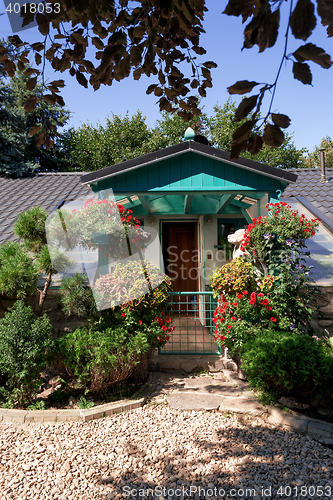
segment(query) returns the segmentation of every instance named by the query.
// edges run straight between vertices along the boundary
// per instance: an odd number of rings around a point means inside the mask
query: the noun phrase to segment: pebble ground
[[[74,422],[30,426],[0,423],[0,500],[104,500],[132,498],[176,498],[180,499],[221,498],[225,491],[225,498],[271,498],[283,500],[289,498],[310,499],[333,498],[333,452],[310,438],[276,427],[265,421],[264,417],[216,412],[175,410],[165,404],[149,405],[139,409],[86,423]]]

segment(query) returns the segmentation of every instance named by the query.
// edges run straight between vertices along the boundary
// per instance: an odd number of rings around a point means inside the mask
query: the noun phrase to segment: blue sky
[[[244,27],[240,18],[229,17],[222,14],[227,1],[222,2],[210,0],[207,4],[210,11],[205,15],[204,27],[207,33],[202,36],[202,44],[208,52],[201,60],[213,60],[218,64],[218,68],[212,70],[213,88],[207,90],[207,97],[202,101],[208,114],[213,113],[213,106],[218,102],[221,106],[229,98],[227,87],[239,80],[247,79],[265,83],[273,83],[282,57],[286,25],[282,22],[279,42],[272,48],[259,55],[257,47],[241,52],[243,41],[242,35]],[[309,63],[313,74],[313,86],[305,85],[293,78],[291,61],[282,70],[272,110],[287,114],[291,117],[291,124],[287,131],[294,134],[293,139],[298,148],[305,147],[311,151],[326,135],[333,136],[332,118],[333,114],[333,98],[332,93],[333,69],[326,70],[313,63]],[[117,114],[124,116],[128,110],[130,116],[139,109],[147,119],[148,125],[152,127],[160,116],[155,96],[146,94],[146,88],[151,83],[155,83],[155,77],[135,81],[130,77],[120,82],[116,82],[110,87],[102,87],[96,92],[82,87],[68,74],[54,73],[51,67],[47,72],[49,78],[65,78],[66,86],[62,93],[66,103],[72,114],[69,126],[77,127],[86,122],[103,124],[108,115]],[[333,57],[333,38],[327,38],[325,28],[318,22],[314,33],[307,41],[324,48]],[[30,42],[41,40],[42,36],[35,27],[24,31],[19,34],[23,40]],[[0,16],[0,38],[12,35],[10,24],[6,16]],[[294,39],[291,35],[288,53],[295,50],[304,42]],[[2,0],[0,0],[0,12],[6,11]],[[284,2],[282,8],[287,15],[288,4]],[[270,98],[266,98],[264,111],[268,108]],[[233,96],[239,103],[240,97]]]

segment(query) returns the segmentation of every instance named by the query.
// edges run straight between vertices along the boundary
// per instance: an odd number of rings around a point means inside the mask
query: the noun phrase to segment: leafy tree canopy
[[[0,61],[0,173],[8,175],[22,175],[36,169],[41,170],[63,170],[67,169],[67,163],[59,148],[56,129],[65,125],[69,118],[69,112],[57,104],[53,104],[42,101],[38,102],[34,110],[28,113],[24,110],[24,104],[31,94],[31,90],[27,88],[29,77],[18,71],[13,77],[7,78],[3,71],[3,65]],[[48,131],[45,144],[43,146],[44,136],[43,128],[40,123],[41,119]],[[14,53],[13,47],[4,41],[0,42],[0,47],[8,47]],[[34,96],[41,95],[41,87],[37,86],[34,90]],[[46,145],[55,145],[51,153],[46,150]],[[38,134],[32,135],[31,131]]]
[[[67,71],[77,79],[78,83],[86,87],[90,84],[96,91],[102,84],[111,85],[114,80],[119,81],[131,75],[137,80],[143,75],[156,77],[147,90],[148,94],[153,93],[158,99],[160,110],[172,112],[176,111],[187,120],[200,113],[197,94],[205,98],[207,88],[212,87],[211,69],[217,66],[214,61],[198,62],[197,57],[207,52],[200,44],[200,34],[204,32],[203,23],[204,13],[207,9],[204,0],[178,0],[163,2],[152,0],[96,2],[92,0],[83,0],[76,2],[69,0],[51,0],[49,12],[36,13],[36,3],[22,10],[24,27],[35,19],[43,39],[32,44],[24,43],[16,34],[11,40],[21,52],[17,62],[3,46],[0,50],[0,58],[8,75],[13,76],[17,68],[29,77],[27,88],[34,90],[39,77],[43,78],[43,69],[31,68],[28,56],[34,54],[36,66],[43,68],[46,58],[54,69],[61,72]],[[293,64],[293,76],[304,84],[312,84],[312,74],[308,62],[315,63],[326,69],[331,68],[332,60],[325,50],[311,43],[304,43],[316,27],[315,6],[329,37],[333,35],[333,5],[327,0],[300,0],[296,1],[258,0],[251,1],[229,0],[223,14],[230,16],[240,16],[245,24],[243,49],[257,45],[260,52],[274,46],[279,36],[285,35],[285,45],[275,82],[262,84],[254,81],[241,80],[228,87],[230,94],[249,94],[255,89],[256,93],[242,101],[237,110],[236,122],[248,117],[247,121],[236,129],[232,137],[231,158],[237,158],[241,152],[247,149],[251,154],[256,154],[262,149],[263,143],[273,148],[281,146],[284,140],[283,129],[289,127],[290,121],[288,115],[272,113],[272,105],[279,76],[285,60]],[[42,82],[44,92],[39,96],[32,95],[25,103],[25,109],[31,112],[41,100],[64,104],[59,90],[65,85],[63,79],[48,83]],[[279,33],[280,23],[280,9],[289,7],[288,25],[285,33]],[[272,98],[267,113],[259,119],[263,98],[266,92],[271,92]],[[303,42],[292,54],[287,51],[290,34]],[[93,61],[89,60],[92,45],[95,50]],[[186,72],[186,66],[192,70],[190,78]],[[47,137],[47,127],[43,124],[44,131]]]
[[[101,125],[84,124],[76,129],[72,128],[62,135],[63,152],[69,161],[71,170],[91,171],[96,170],[183,142],[185,132],[189,125],[198,133],[204,135],[211,141],[212,145],[230,153],[232,146],[232,137],[237,125],[233,119],[237,106],[229,99],[223,106],[215,105],[214,114],[210,117],[202,110],[200,116],[195,116],[188,122],[178,115],[162,112],[162,116],[154,128],[150,129],[140,111],[131,117],[127,113],[124,118],[114,115],[106,121],[105,126]],[[303,166],[303,154],[307,151],[303,149],[299,150],[295,147],[291,135],[287,134],[285,140],[281,146],[275,149],[266,145],[252,158],[260,162],[281,168],[295,168]],[[243,152],[242,156],[251,157],[249,152]]]
[[[313,168],[320,168],[320,150],[325,150],[325,163],[326,167],[333,168],[333,139],[327,135],[325,138],[323,138],[319,146],[316,146],[314,150],[307,156],[304,162],[306,167]]]

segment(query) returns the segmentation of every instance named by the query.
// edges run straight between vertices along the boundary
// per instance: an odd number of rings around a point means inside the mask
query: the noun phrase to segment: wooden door
[[[197,222],[169,222],[164,224],[163,230],[164,236],[164,252],[166,268],[167,273],[173,281],[173,287],[175,292],[197,291],[198,270],[197,231]]]

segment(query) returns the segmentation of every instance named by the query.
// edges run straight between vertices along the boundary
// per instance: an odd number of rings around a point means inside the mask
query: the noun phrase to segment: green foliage
[[[233,121],[237,108],[235,103],[230,97],[223,106],[217,105],[214,106],[214,115],[209,118],[209,138],[213,145],[224,151],[230,152],[233,140],[233,136],[238,126],[246,123],[246,117],[238,122]],[[305,148],[297,149],[292,140],[292,135],[286,133],[285,138],[281,146],[273,148],[265,144],[257,154],[252,155],[247,151],[241,151],[240,156],[253,159],[252,160],[267,164],[271,166],[284,169],[295,168],[300,168],[304,166],[304,155],[307,151]]]
[[[162,112],[162,119],[157,121],[156,125],[152,132],[151,142],[155,136],[157,143],[157,149],[160,149],[178,144],[183,142],[186,129],[189,127],[193,128],[196,134],[206,135],[209,131],[208,127],[209,125],[209,120],[206,114],[200,106],[201,112],[201,116],[194,116],[190,121],[186,121],[176,113],[171,114],[166,112]]]
[[[0,320],[0,373],[4,374],[7,378],[6,387],[11,394],[11,398],[16,400],[18,406],[31,402],[40,383],[40,375],[46,365],[47,359],[47,351],[51,346],[51,325],[49,319],[46,315],[37,319],[35,319],[31,308],[25,306],[22,301],[17,301],[11,309],[5,314],[4,318]]]
[[[252,222],[246,230],[242,246],[250,254],[255,256],[254,259],[260,258],[264,263],[268,264],[275,257],[281,260],[291,256],[292,253],[299,252],[305,247],[305,240],[314,235],[318,225],[318,219],[307,220],[304,215],[299,215],[297,210],[293,211],[287,203],[281,202],[267,205],[269,217],[264,217],[254,218]]]
[[[288,393],[308,395],[316,391],[316,395],[328,396],[333,397],[333,361],[331,350],[323,341],[308,335],[287,333],[283,331],[263,331],[259,336],[244,344],[240,352],[242,367],[246,373],[251,386],[267,393],[273,392],[277,395]]]
[[[313,300],[318,292],[310,285],[310,268],[306,267],[303,251],[305,240],[315,234],[319,222],[315,219],[308,221],[304,215],[300,215],[283,202],[268,206],[270,216],[255,218],[245,232],[241,247],[247,254],[216,270],[212,278],[214,294],[220,299],[214,315],[214,321],[216,325],[215,336],[218,341],[234,352],[240,349],[247,341],[260,335],[262,331],[284,331],[289,336],[291,332],[298,333],[310,329],[310,322],[313,312]]]
[[[320,149],[325,149],[325,165],[329,168],[333,168],[333,139],[327,135],[325,138],[323,138],[319,146],[316,146],[313,152],[309,153],[304,162],[304,166],[310,168],[320,168]]]
[[[166,275],[162,274],[159,268],[151,264],[148,260],[141,261],[133,261],[129,260],[124,264],[118,263],[111,274],[103,276],[97,280],[94,288],[100,293],[104,301],[109,301],[109,307],[113,307],[117,304],[124,304],[131,309],[143,308],[149,308],[153,311],[157,310],[160,311],[169,307],[169,297],[168,293],[172,288],[170,279]]]
[[[214,297],[217,297],[227,293],[230,296],[235,296],[244,290],[251,292],[257,289],[257,285],[256,280],[257,276],[255,267],[251,263],[245,262],[243,258],[239,257],[221,267],[216,269],[211,277],[211,286],[214,293]]]
[[[95,396],[100,396],[111,386],[117,382],[124,380],[131,374],[134,368],[141,361],[141,356],[149,350],[150,346],[143,331],[129,332],[126,326],[108,327],[104,328],[101,322],[80,328],[61,337],[57,343],[56,352],[59,360],[61,360],[67,371],[83,388],[88,390]]]
[[[14,234],[23,240],[28,250],[34,252],[39,252],[43,245],[47,244],[45,228],[45,222],[48,216],[48,215],[45,209],[39,206],[35,206],[28,210],[19,214],[13,228]]]
[[[131,117],[127,113],[123,119],[118,115],[114,115],[106,120],[105,126],[98,124],[94,126],[90,124],[84,124],[80,127],[75,129],[71,128],[61,136],[62,150],[70,162],[70,170],[92,171],[107,167],[114,164],[134,158],[155,150],[155,146],[150,146],[149,142],[153,135],[140,111],[137,111],[137,113]]]
[[[95,303],[91,288],[87,286],[87,281],[85,276],[77,272],[74,276],[63,279],[61,286],[61,303],[63,311],[67,317],[74,314],[80,317],[92,318],[93,315],[97,312]]]
[[[71,268],[73,264],[58,248],[53,249],[52,260],[50,255],[46,237],[45,222],[48,216],[47,212],[39,206],[35,206],[19,215],[14,226],[14,233],[21,239],[24,246],[28,251],[33,253],[34,261],[34,268],[39,269],[39,274],[45,272],[47,275],[42,293],[40,295],[39,305],[41,310],[47,294],[47,291],[50,285],[53,273],[63,272],[67,269]],[[15,270],[14,264],[19,257],[14,257],[13,268],[7,266],[6,274],[9,285]],[[19,290],[19,284],[14,280],[11,285],[16,294],[16,289]],[[31,260],[30,256],[25,259]],[[29,290],[33,290],[32,286]],[[31,262],[30,267],[33,265]],[[29,270],[24,267],[23,269]],[[37,278],[34,283],[36,284]]]
[[[35,170],[66,170],[68,162],[60,149],[57,138],[52,127],[60,128],[65,125],[69,118],[69,112],[56,103],[51,104],[41,99],[41,87],[37,86],[33,91],[26,88],[29,77],[19,70],[16,75],[5,78],[1,70],[2,66],[0,61],[0,172],[7,175],[20,176]],[[38,127],[37,124],[42,121],[48,128],[48,133],[51,142],[56,141],[51,153],[39,143],[43,135],[41,126],[39,130],[39,136],[29,136],[29,129]],[[36,107],[28,113],[24,107],[25,101],[32,96],[36,96]],[[15,59],[18,53],[9,42],[0,41],[0,48],[4,47],[10,51]]]
[[[38,278],[40,274],[36,266],[24,248],[17,242],[7,242],[0,246],[0,294],[10,297],[24,298],[27,294],[31,294],[35,291]]]
[[[27,409],[30,410],[44,410],[46,409],[46,405],[44,400],[39,400],[34,403],[30,405],[27,406]]]
[[[88,409],[93,407],[94,406],[94,402],[90,401],[87,401],[85,397],[83,396],[82,395],[78,403],[79,408],[84,409]]]

